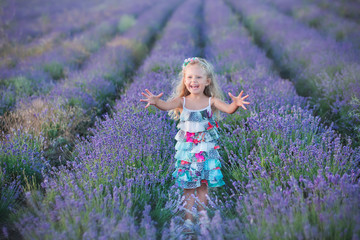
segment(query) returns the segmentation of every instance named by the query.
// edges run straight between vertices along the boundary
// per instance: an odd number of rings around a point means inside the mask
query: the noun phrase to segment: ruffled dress
[[[220,156],[218,152],[219,145],[216,143],[219,136],[217,128],[218,128],[218,123],[214,120],[211,108],[211,96],[209,99],[209,106],[203,109],[197,110],[190,110],[185,107],[185,97],[183,97],[183,110],[180,116],[180,121],[177,126],[179,130],[174,138],[178,141],[175,146],[176,151],[175,158],[175,169],[172,175],[175,179],[175,184],[180,187],[186,189],[192,189],[200,187],[201,183],[206,183],[208,187],[218,187],[224,185],[223,176],[221,170]]]

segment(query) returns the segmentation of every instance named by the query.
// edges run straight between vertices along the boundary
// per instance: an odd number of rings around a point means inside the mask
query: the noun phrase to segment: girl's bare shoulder
[[[182,109],[183,104],[184,100],[183,97],[177,96],[178,97],[174,97],[172,100],[177,103],[177,108],[181,108]]]
[[[217,98],[215,97],[211,97],[210,102],[211,109],[214,110],[216,109],[215,104],[215,103],[217,100]]]
[[[179,104],[180,107],[180,104],[182,108],[184,100],[183,97],[178,96],[173,99]]]
[[[182,113],[184,102],[184,98],[183,97],[179,97],[179,100],[180,98],[178,109],[179,107],[180,115]]]
[[[210,103],[211,101],[211,106],[213,106],[215,102],[216,103],[219,99],[215,97],[211,97]]]

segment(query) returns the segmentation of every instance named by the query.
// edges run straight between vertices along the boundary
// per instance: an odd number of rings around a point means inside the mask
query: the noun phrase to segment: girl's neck
[[[202,93],[203,94],[195,94],[197,95],[193,94],[190,94],[185,97],[193,99],[195,100],[198,100],[203,98],[207,98],[207,96],[206,95]]]

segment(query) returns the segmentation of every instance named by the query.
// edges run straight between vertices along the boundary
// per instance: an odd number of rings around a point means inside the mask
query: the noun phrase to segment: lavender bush
[[[2,58],[0,61],[0,67],[15,67],[19,60],[38,55],[52,48],[64,39],[73,37],[79,33],[86,31],[97,23],[108,17],[108,14],[115,13],[126,4],[120,6],[114,1],[106,1],[101,5],[94,1],[71,3],[73,7],[69,8],[69,2],[65,1],[60,4],[50,4],[45,1],[32,2],[30,7],[27,3],[20,1],[11,1],[13,2],[3,3],[0,23],[1,28],[3,29],[0,47]],[[59,11],[59,7],[66,8]],[[35,38],[34,31],[38,35]]]
[[[360,37],[360,32],[356,30],[360,28],[360,25],[350,20],[342,18],[331,12],[320,8],[316,4],[312,4],[308,2],[304,1],[291,0],[291,1],[276,0],[272,1],[264,0],[279,9],[283,12],[308,25],[317,29],[322,33],[330,36],[338,41],[350,42],[353,46],[355,50],[360,47],[359,43]]]
[[[93,56],[81,71],[72,73],[60,86],[52,91],[49,97],[55,99],[64,94],[65,98],[76,103],[80,103],[81,107],[87,110],[93,107],[97,108],[98,113],[102,113],[107,104],[112,105],[116,92],[120,90],[126,82],[129,75],[146,55],[151,40],[155,35],[156,31],[160,30],[169,14],[177,2],[173,1],[165,4],[158,4],[154,6],[139,18],[134,26],[126,34],[116,37],[109,42],[106,47]],[[87,100],[88,96],[84,99],[79,95],[69,95],[65,93],[69,91],[80,91],[90,95],[91,101]]]
[[[19,106],[27,106],[34,111],[38,108],[35,106],[37,102],[41,102],[44,107],[40,109],[43,112],[50,112],[52,116],[50,120],[51,125],[44,121],[49,115],[38,113],[38,122],[43,122],[45,126],[41,126],[34,129],[28,123],[27,127],[32,131],[35,131],[34,135],[39,135],[37,131],[47,130],[43,134],[46,138],[49,148],[46,153],[50,158],[53,166],[59,164],[59,152],[64,159],[69,152],[61,153],[60,149],[69,146],[71,150],[74,140],[75,133],[85,134],[88,126],[92,124],[96,115],[101,115],[109,106],[117,91],[121,89],[122,81],[126,81],[127,74],[134,69],[135,65],[146,53],[139,50],[145,49],[155,31],[161,27],[161,23],[167,15],[176,1],[165,4],[157,4],[145,14],[140,17],[134,27],[136,30],[129,31],[125,35],[117,37],[97,54],[93,56],[88,63],[81,71],[74,73],[65,80],[59,84],[44,98],[37,98],[25,99],[31,104],[24,104],[20,100],[18,109],[22,110],[17,114],[19,118],[28,115],[21,111],[27,111],[26,107]],[[9,123],[12,117],[8,117],[4,121]],[[70,134],[65,128],[75,130]],[[54,134],[47,134],[48,131],[54,132]],[[154,13],[159,18],[153,18]],[[73,114],[75,108],[78,114]],[[136,32],[142,28],[144,31]],[[122,36],[125,41],[121,42]],[[119,89],[116,89],[115,83],[117,85]],[[151,22],[148,18],[152,18]],[[82,124],[86,126],[78,126]]]
[[[30,134],[30,139],[38,133],[41,137],[39,138],[33,137],[34,143],[39,151],[43,151],[46,145],[47,146],[55,145],[56,148],[66,148],[69,143],[67,139],[69,136],[65,133],[69,133],[65,128],[71,128],[76,130],[76,126],[72,126],[79,123],[78,120],[77,115],[72,115],[72,107],[69,111],[67,107],[68,102],[65,103],[59,99],[55,98],[53,105],[50,100],[45,101],[45,109],[40,107],[41,111],[36,113],[37,118],[46,119],[50,121],[44,121],[39,126],[31,127],[29,131],[38,130],[37,132]],[[161,5],[156,5],[142,20],[138,22],[146,31],[142,31],[138,33],[135,31],[129,33],[128,37],[134,40],[140,41],[143,40],[143,46],[148,43],[152,34],[162,26],[158,21],[164,21],[172,6],[177,5],[176,1]],[[3,154],[10,152],[21,152],[23,147],[10,143],[17,140],[16,134],[12,133],[11,136],[9,135],[3,140],[4,146],[8,146],[7,151]],[[19,164],[15,160],[20,156],[14,155],[10,162],[2,161],[11,169],[15,169],[18,171],[13,171],[13,177],[22,174],[18,170],[22,167],[29,167],[32,171],[32,165],[28,163],[24,163],[24,166],[18,166]],[[100,85],[95,77],[90,84],[92,83],[97,86],[96,93],[99,94],[103,94],[107,89]],[[57,165],[61,159],[58,153],[56,157],[59,159],[53,159],[52,149],[46,153],[48,158],[52,159],[51,165]],[[82,90],[82,91],[77,92],[77,97],[86,96],[90,101],[94,101],[92,97]],[[84,109],[80,109],[76,106],[73,106],[80,112],[80,118],[82,118],[82,114],[93,114],[93,112],[84,112]],[[156,13],[159,18],[153,18],[149,21],[149,17]],[[40,178],[37,174],[37,184],[41,180],[42,177],[40,173]],[[126,51],[125,47],[118,47],[118,50]],[[41,152],[38,157],[43,157],[43,153]],[[65,109],[68,114],[63,115]],[[36,109],[34,105],[28,104],[32,107]],[[105,54],[109,54],[110,50],[104,53]],[[4,160],[8,159],[6,154]],[[139,26],[135,25],[139,31]],[[139,58],[142,56],[132,56]],[[115,63],[116,59],[111,59]],[[114,67],[114,64],[108,67]],[[43,103],[44,99],[39,102]],[[84,102],[80,102],[80,104],[84,104]],[[26,107],[22,110],[26,111]],[[44,135],[47,139],[43,139]],[[113,94],[113,89],[110,90]],[[143,23],[149,23],[147,25]],[[129,54],[127,57],[131,57]],[[62,104],[56,104],[57,102]],[[50,118],[48,115],[50,112]],[[25,112],[23,115],[26,116]]]
[[[11,181],[7,175],[6,169],[0,168],[0,214],[2,217],[1,222],[5,221],[6,217],[7,216],[8,216],[10,212],[14,212],[18,205],[19,195],[20,197],[21,192],[19,179],[12,180]],[[20,177],[19,175],[18,178]]]
[[[97,1],[79,1],[75,3],[71,1],[66,1],[56,4],[43,1],[38,1],[38,3],[27,3],[20,1],[11,3],[6,3],[3,7],[4,15],[2,15],[2,23],[7,26],[7,38],[12,42],[27,42],[47,34],[58,36],[61,34],[65,34],[69,35],[86,28],[92,25],[94,17],[100,18],[106,16],[103,9],[117,7],[115,1],[105,1],[101,10]],[[76,17],[77,21],[73,22]]]
[[[224,67],[223,90],[245,89],[253,99],[249,107],[250,115],[239,111],[237,116],[228,116],[221,128],[223,136],[221,142],[224,147],[222,151],[226,168],[225,174],[230,182],[230,189],[222,193],[222,202],[218,207],[225,213],[223,217],[216,216],[218,229],[205,230],[198,229],[205,239],[209,239],[220,230],[231,228],[232,235],[220,234],[232,239],[237,238],[258,239],[263,238],[302,238],[309,239],[321,237],[340,236],[347,238],[357,237],[359,230],[354,227],[360,209],[356,207],[350,209],[341,201],[351,202],[352,206],[356,205],[352,201],[357,202],[359,194],[359,172],[356,165],[359,158],[359,150],[351,149],[351,140],[345,145],[340,144],[340,137],[333,129],[322,125],[319,118],[315,117],[302,97],[296,96],[295,90],[292,86],[275,76],[263,75],[264,68],[271,73],[270,65],[266,65],[262,68],[258,66],[254,67],[249,60],[249,65],[239,68],[227,77],[228,69]],[[258,62],[264,62],[265,54],[258,50],[249,42],[245,32],[234,34],[233,29],[234,24],[230,10],[218,1],[209,1],[205,7],[206,25],[210,36],[218,36],[220,31],[225,40],[231,42],[231,38],[242,38],[241,48],[224,43],[219,53],[214,50],[218,44],[225,41],[218,37],[209,39],[209,58],[220,59],[224,66],[228,60],[231,64],[242,63],[244,59],[258,58]],[[322,187],[329,189],[323,203],[317,204],[318,191],[316,187],[321,180]],[[334,216],[328,219],[332,235],[328,235],[328,230],[324,232],[324,221],[314,222],[313,217],[326,216]],[[295,188],[294,184],[299,182],[298,190],[302,195],[288,195],[287,187]],[[337,191],[341,176],[350,190]],[[308,203],[309,208],[305,208],[295,203],[294,198]],[[352,192],[346,198],[341,192]],[[233,50],[233,55],[221,54]],[[250,55],[237,60],[235,56],[241,56]],[[213,14],[220,11],[223,15]],[[318,230],[309,231],[309,227]],[[221,227],[223,221],[227,226]],[[334,223],[342,223],[335,227]],[[211,43],[216,43],[213,49]],[[230,222],[227,217],[234,220]],[[316,211],[321,208],[321,212]]]
[[[112,237],[153,239],[161,232],[156,232],[155,228],[156,222],[152,221],[153,216],[157,217],[158,221],[163,224],[169,216],[169,211],[161,211],[167,200],[166,195],[169,186],[170,172],[169,168],[173,167],[169,162],[170,157],[175,153],[169,141],[173,141],[176,131],[174,124],[170,123],[165,113],[155,113],[151,111],[144,111],[138,107],[138,97],[134,98],[134,93],[139,93],[139,87],[147,85],[149,79],[153,79],[153,85],[161,89],[169,85],[169,74],[150,72],[144,75],[140,74],[117,105],[120,113],[114,115],[113,119],[108,118],[93,130],[93,137],[88,143],[77,145],[77,159],[66,167],[61,167],[52,173],[53,177],[46,177],[42,185],[48,193],[43,200],[35,191],[28,194],[30,204],[33,198],[44,204],[44,208],[36,203],[32,204],[36,214],[25,213],[18,223],[25,238],[32,236],[49,236],[57,238],[63,236],[76,238],[80,236],[85,238],[100,237]],[[181,28],[183,12],[195,14],[201,3],[197,1],[188,1],[176,12],[164,31],[164,38],[169,38],[174,31],[181,30],[187,35],[188,28]],[[49,219],[65,221],[61,231],[49,227]],[[184,37],[184,50],[189,51],[195,49],[193,40]],[[98,232],[93,226],[99,225],[99,221],[112,223]],[[36,231],[28,224],[34,223],[35,216],[40,226]],[[60,212],[69,213],[74,217],[67,218]],[[69,229],[75,229],[80,226],[84,231],[77,232]],[[154,54],[162,52],[158,47],[154,47]],[[71,210],[77,201],[78,211]],[[85,209],[89,207],[95,210],[91,213]],[[94,191],[98,193],[98,197],[93,197]],[[54,209],[49,206],[62,206]],[[50,214],[45,208],[52,209]],[[78,222],[74,225],[70,219]],[[105,156],[101,150],[106,150]],[[104,206],[108,206],[104,212]],[[83,218],[79,216],[90,216]],[[72,185],[67,184],[72,181]]]
[[[2,113],[16,107],[17,101],[28,101],[27,97],[34,95],[45,95],[56,85],[56,81],[65,78],[73,71],[80,70],[93,53],[97,51],[117,33],[122,33],[134,25],[129,22],[126,24],[127,19],[132,15],[139,16],[149,4],[145,2],[141,4],[134,2],[139,8],[134,9],[133,5],[129,4],[113,11],[114,9],[108,11],[116,16],[103,20],[92,28],[78,35],[74,38],[63,41],[60,45],[37,56],[25,60],[18,64],[16,68],[10,69],[3,69],[1,78],[5,84],[3,88],[7,87],[6,91],[1,91],[1,97],[0,108]],[[23,79],[30,87],[18,81],[18,79]]]
[[[189,237],[182,233],[183,209],[181,189],[173,185],[171,174],[174,168],[174,137],[176,133],[176,122],[170,119],[167,113],[151,108],[145,110],[139,102],[141,92],[146,88],[155,93],[164,92],[164,100],[169,96],[183,59],[204,52],[206,58],[215,65],[223,92],[239,93],[241,89],[250,96],[248,111],[239,110],[233,115],[224,115],[224,119],[220,122],[222,167],[226,183],[223,188],[209,190],[209,204],[204,212],[197,213],[193,208],[198,223],[194,226],[197,239],[213,239],[334,238],[356,239],[360,234],[356,222],[359,217],[359,171],[355,165],[360,157],[359,150],[351,147],[351,140],[343,144],[332,126],[324,126],[309,105],[306,98],[298,96],[291,82],[281,79],[264,51],[255,46],[249,34],[229,8],[220,0],[201,1],[189,0],[180,4],[166,25],[161,36],[125,91],[116,102],[112,112],[105,115],[103,121],[97,121],[88,138],[82,138],[73,153],[74,161],[68,161],[65,165],[46,169],[41,187],[34,185],[26,192],[27,208],[23,208],[16,213],[16,225],[24,239],[40,238],[45,239],[81,238],[86,239],[110,238],[119,239],[185,239]],[[203,15],[204,20],[184,21],[185,14],[191,20]]]
[[[24,175],[28,177],[33,176],[39,180],[41,179],[41,172],[46,162],[42,155],[41,148],[38,143],[37,139],[33,139],[31,135],[23,133],[19,129],[11,139],[9,135],[7,135],[0,148],[1,152],[0,159],[1,168],[3,168],[6,173],[6,177],[10,180],[15,180],[19,175],[23,182],[24,180]]]
[[[359,59],[357,54],[348,45],[337,43],[332,38],[325,38],[313,29],[311,29],[295,21],[295,20],[260,2],[248,1],[235,2],[230,0],[232,6],[241,13],[244,21],[248,28],[255,34],[255,38],[269,51],[282,70],[289,73],[292,80],[294,80],[297,91],[302,95],[309,96],[313,107],[316,109],[316,113],[329,125],[334,121],[334,128],[352,137],[354,146],[358,145],[359,135],[354,131],[354,127],[359,123],[359,119],[348,114],[352,107],[350,103],[352,98],[359,98],[359,89],[360,85],[356,76],[359,70]]]
[[[333,12],[342,17],[350,19],[355,21],[360,24],[360,18],[359,14],[360,6],[359,2],[353,1],[354,0],[343,1],[337,2],[339,1],[332,2],[332,4],[329,4],[329,2],[322,0],[310,0],[310,2],[316,3],[318,6],[326,10],[329,10]]]
[[[287,187],[276,186],[272,182],[269,187],[269,191],[264,190],[259,181],[254,180],[246,186],[250,194],[238,200],[238,205],[237,210],[239,214],[246,213],[246,219],[245,228],[249,239],[254,239],[291,238],[312,239],[316,238],[355,239],[359,237],[359,229],[356,223],[359,216],[358,200],[359,198],[359,184],[355,176],[360,173],[344,174],[343,176],[331,174],[327,169],[324,173],[320,170],[313,181],[305,179],[296,180],[292,175],[287,182]]]
[[[42,181],[42,172],[48,163],[44,158],[43,153],[40,149],[39,140],[34,138],[29,133],[24,133],[19,130],[11,138],[8,134],[0,146],[0,178],[1,182],[0,187],[0,214],[2,218],[1,222],[5,222],[7,219],[10,213],[14,213],[18,207],[21,198],[20,197],[23,193],[21,185],[25,185],[27,180],[31,180],[38,182]]]

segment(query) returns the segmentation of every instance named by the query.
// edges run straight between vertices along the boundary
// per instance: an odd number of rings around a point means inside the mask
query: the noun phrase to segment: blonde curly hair
[[[208,78],[210,78],[210,84],[204,88],[204,94],[208,97],[214,97],[219,99],[224,100],[224,96],[222,91],[220,87],[217,82],[216,77],[213,66],[209,62],[204,59],[199,57],[191,58],[190,62],[188,58],[184,62],[182,70],[179,74],[177,80],[176,80],[174,89],[168,100],[173,99],[177,97],[185,97],[191,94],[187,89],[184,83],[185,74],[187,69],[189,65],[193,65],[197,64],[205,70]],[[175,108],[177,109],[170,110],[168,114],[169,114],[171,118],[175,120],[179,119],[180,115],[180,108]],[[217,108],[214,111],[214,116],[218,121],[220,118],[220,112]]]

